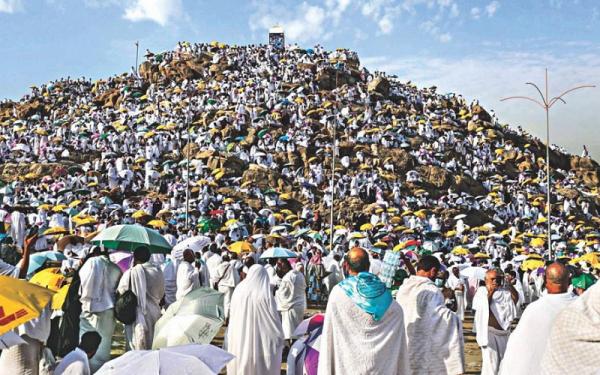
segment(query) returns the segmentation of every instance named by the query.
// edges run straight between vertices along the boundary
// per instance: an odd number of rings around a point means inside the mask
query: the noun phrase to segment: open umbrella
[[[131,252],[141,246],[145,246],[149,248],[152,253],[165,253],[171,251],[171,246],[160,233],[152,229],[138,225],[116,225],[103,230],[95,237],[91,241],[92,244],[103,245],[107,248],[111,249]]]
[[[120,268],[122,272],[124,272],[129,269],[133,260],[133,254],[130,252],[119,251],[112,253],[111,253],[108,258]]]
[[[158,348],[187,343],[195,343],[199,344],[210,343],[214,338],[218,332],[224,321],[223,304],[223,294],[212,289],[203,287],[194,290],[172,304],[171,304],[163,315],[157,322],[155,326],[155,335],[153,341],[153,348]]]
[[[481,280],[484,280],[487,269],[480,267],[468,267],[460,271],[460,274],[464,277]]]
[[[30,257],[29,265],[27,273],[29,275],[33,274],[36,270],[40,268],[47,260],[54,261],[62,261],[68,258],[62,253],[55,251],[45,251],[33,254]]]
[[[261,259],[276,258],[296,258],[297,254],[287,249],[279,247],[274,247],[265,251],[260,257]]]
[[[39,316],[44,308],[48,305],[54,293],[50,290],[22,280],[4,276],[0,276],[0,318],[2,322],[0,326],[0,335],[1,335],[26,322]]]
[[[176,244],[173,248],[172,254],[177,258],[179,256],[180,257],[184,250],[189,249],[195,252],[200,252],[204,248],[211,243],[211,239],[206,236],[195,236],[186,239],[183,241]]]
[[[229,246],[229,250],[238,254],[244,252],[250,252],[254,250],[254,248],[251,243],[244,241],[239,241],[234,243]]]
[[[191,344],[189,345],[176,346],[157,350],[140,350],[130,351],[104,364],[95,374],[98,375],[129,375],[134,374],[157,375],[175,375],[188,374],[211,375],[220,373],[227,363],[235,357],[227,352],[213,345],[205,345]]]
[[[324,321],[324,314],[315,314],[315,315],[303,321],[295,330],[294,335],[301,336],[294,344],[288,355],[287,361],[288,365],[288,374],[295,375],[303,374],[312,375],[317,375],[319,357],[320,339],[322,332],[322,328]]]
[[[60,272],[60,268],[56,267],[48,268],[34,274],[30,281],[30,282],[45,288],[47,288],[55,292],[59,291],[63,284],[65,280],[64,275]]]

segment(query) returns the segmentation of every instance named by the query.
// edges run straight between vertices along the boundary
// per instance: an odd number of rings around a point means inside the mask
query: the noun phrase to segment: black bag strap
[[[218,280],[216,283],[217,286],[224,277],[226,275],[227,271],[231,265],[232,264],[228,264],[223,274]]]

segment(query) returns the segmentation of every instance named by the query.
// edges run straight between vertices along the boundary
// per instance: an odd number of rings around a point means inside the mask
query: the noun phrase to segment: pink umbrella
[[[301,322],[294,332],[294,335],[303,337],[296,341],[293,345],[287,360],[288,366],[288,375],[304,374],[311,375],[316,375],[318,367],[320,340],[324,319],[324,314],[315,314],[315,315]]]
[[[122,272],[124,272],[130,268],[133,259],[133,255],[132,253],[124,252],[116,252],[109,254],[109,259],[114,263],[120,268]]]

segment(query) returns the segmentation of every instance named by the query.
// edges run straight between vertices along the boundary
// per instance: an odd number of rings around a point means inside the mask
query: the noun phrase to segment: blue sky
[[[543,111],[524,102],[501,103],[499,99],[508,95],[535,95],[534,91],[523,84],[526,80],[543,84],[544,68],[550,69],[550,94],[557,94],[574,85],[584,83],[600,85],[600,2],[592,0],[486,0],[482,1],[432,0],[218,1],[190,0],[0,0],[0,98],[16,99],[27,92],[29,86],[65,76],[99,78],[127,71],[135,62],[135,41],[140,40],[141,51],[171,49],[178,40],[199,41],[217,40],[231,44],[260,43],[266,41],[266,30],[275,23],[284,25],[288,41],[309,47],[318,42],[328,48],[346,47],[358,51],[364,65],[372,69],[381,69],[422,86],[437,85],[440,91],[461,93],[470,99],[477,98],[489,109],[494,109],[501,121],[520,125],[538,136],[545,136]],[[563,145],[571,152],[580,153],[582,144],[588,144],[596,159],[600,159],[600,122],[596,113],[600,105],[600,87],[566,97],[568,105],[557,104],[552,112],[552,142]]]

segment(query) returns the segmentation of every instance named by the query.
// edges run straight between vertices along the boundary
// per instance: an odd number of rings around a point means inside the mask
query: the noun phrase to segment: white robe
[[[304,318],[304,314],[306,307],[306,283],[303,275],[295,270],[291,270],[283,277],[275,295],[278,309],[281,313],[282,319],[282,323],[285,339],[291,339],[295,330],[298,325]]]
[[[133,324],[125,326],[126,339],[128,348],[135,350],[148,350],[152,348],[152,342],[154,334],[154,328],[156,321],[161,317],[161,309],[159,304],[164,295],[164,278],[160,269],[148,262],[143,264],[139,264],[128,270],[124,273],[118,287],[118,292],[123,293],[127,290],[131,290],[137,297],[138,304],[136,312],[136,320]]]
[[[340,374],[365,375],[369,374],[390,375],[410,374],[403,313],[399,305],[393,301],[381,319],[376,321],[353,302],[339,286],[335,286],[331,291],[325,315],[323,330],[320,340],[318,375]]]
[[[464,344],[462,332],[462,325],[457,315],[445,306],[443,295],[429,278],[414,275],[403,282],[396,295],[396,299],[404,311],[404,320],[410,370],[412,374],[464,374]]]
[[[510,337],[501,365],[500,373],[506,375],[519,375],[538,374],[541,372],[540,363],[546,347],[552,326],[558,313],[568,306],[576,298],[571,292],[557,294],[547,294],[538,300],[529,305],[525,310],[516,328]]]
[[[84,351],[77,347],[76,349],[67,354],[60,362],[54,371],[54,375],[90,375],[90,368],[88,359],[87,355]]]
[[[177,288],[176,299],[178,300],[182,298],[190,292],[200,287],[199,273],[195,266],[183,260],[179,265],[177,271]]]
[[[13,239],[16,245],[20,248],[24,248],[24,242],[26,231],[26,224],[25,215],[18,211],[16,211],[11,214],[11,218],[10,235]]]
[[[231,353],[236,357],[227,365],[227,373],[233,375],[279,375],[281,370],[281,358],[283,346],[283,331],[280,318],[270,289],[269,278],[265,269],[259,265],[253,265],[250,269],[247,276],[238,286],[233,293],[232,300],[230,325],[227,331],[227,351]]]
[[[573,302],[558,314],[554,322],[541,363],[542,374],[558,375],[563,374],[597,374],[600,367],[599,363],[600,353],[600,283],[596,283],[587,290]]]
[[[506,289],[501,289],[494,292],[491,301],[491,306],[488,300],[487,291],[486,287],[482,286],[477,291],[473,300],[473,307],[475,314],[473,329],[476,333],[476,340],[482,351],[482,375],[493,374],[497,374],[501,361],[502,361],[510,333],[510,325],[517,315],[516,305],[512,299],[511,293]],[[489,312],[493,313],[498,323],[503,330],[502,331],[489,326]]]

